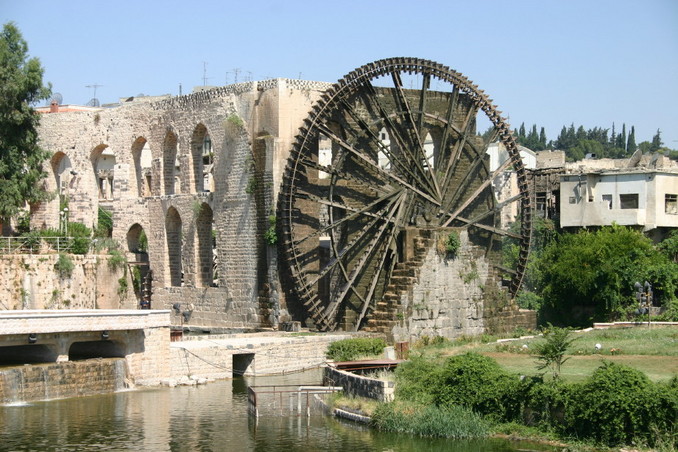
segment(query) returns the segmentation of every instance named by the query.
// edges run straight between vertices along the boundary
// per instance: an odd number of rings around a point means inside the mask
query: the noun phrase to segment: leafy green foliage
[[[544,341],[536,344],[534,350],[537,360],[539,370],[549,368],[552,370],[554,379],[558,378],[562,364],[569,359],[565,355],[572,344],[576,339],[570,337],[570,330],[549,325],[549,327],[543,330],[543,335]]]
[[[463,355],[454,356],[445,361],[441,385],[435,395],[435,402],[439,405],[461,405],[472,409],[476,412],[498,420],[507,420],[518,416],[520,412],[520,403],[519,390],[520,380],[515,376],[508,373],[493,359],[477,353],[470,352]]]
[[[63,253],[59,253],[57,261],[54,267],[59,274],[61,278],[66,278],[71,276],[74,268],[74,265],[71,259],[67,254]]]
[[[378,405],[372,416],[371,425],[378,430],[416,435],[426,437],[439,437],[459,439],[485,437],[489,432],[489,424],[478,415],[467,408],[456,406],[444,406],[446,407],[392,403],[384,403]]]
[[[461,244],[459,236],[457,232],[453,231],[447,235],[445,246],[445,249],[448,254],[454,256],[457,252]]]
[[[110,238],[112,235],[113,225],[112,214],[107,210],[99,206],[98,211],[97,229],[94,232],[94,236],[98,238]]]
[[[349,361],[357,359],[364,356],[373,356],[382,354],[383,350],[386,345],[383,339],[379,338],[352,338],[334,342],[330,344],[326,353],[327,358],[337,361]]]
[[[562,234],[559,239],[546,247],[536,263],[540,269],[538,277],[538,292],[544,298],[543,312],[545,320],[561,325],[588,325],[593,321],[607,321],[625,318],[636,305],[633,286],[635,281],[649,281],[653,286],[655,294],[655,304],[668,304],[675,298],[678,287],[678,266],[655,248],[650,240],[641,233],[622,226],[614,225],[594,232],[582,231],[576,234]]]
[[[92,233],[91,229],[80,223],[70,222],[68,225],[68,236],[73,237],[70,250],[74,254],[86,254],[89,250],[91,243],[91,237]]]
[[[398,365],[395,372],[396,378],[396,395],[398,399],[415,402],[423,404],[431,404],[435,402],[437,392],[438,392],[443,380],[443,368],[441,364],[429,358],[418,355],[413,355],[409,360]]]
[[[269,221],[269,225],[268,229],[264,232],[264,239],[268,245],[272,246],[277,244],[278,238],[276,230],[277,219],[275,215],[271,215],[268,219]]]
[[[119,250],[115,249],[111,249],[108,253],[109,256],[108,261],[108,267],[112,270],[116,270],[124,267],[127,262],[126,258]]]
[[[50,95],[50,87],[45,87],[42,82],[43,68],[37,58],[28,59],[28,47],[17,27],[11,22],[4,25],[0,37],[0,218],[9,218],[17,214],[26,202],[32,203],[48,199],[48,195],[40,182],[46,175],[42,168],[43,161],[50,155],[39,147],[37,129],[40,117],[30,105]]]
[[[640,442],[653,445],[655,432],[675,430],[678,417],[678,399],[676,391],[670,386],[655,385],[641,372],[621,364],[605,362],[587,381],[574,387],[566,406],[564,430],[568,433],[597,440],[610,446]]]

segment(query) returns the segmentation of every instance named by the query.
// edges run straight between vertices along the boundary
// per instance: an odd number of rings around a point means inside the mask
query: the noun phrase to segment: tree
[[[639,232],[623,226],[613,225],[594,232],[584,231],[574,234],[562,234],[558,240],[548,245],[538,259],[537,265],[540,270],[538,275],[537,292],[544,300],[542,315],[545,320],[561,325],[589,325],[593,321],[608,321],[627,317],[636,306],[633,284],[637,281],[648,281],[653,285],[656,305],[669,305],[675,299],[678,286],[678,264],[673,262],[653,245],[652,241]]]
[[[16,215],[26,202],[32,203],[47,199],[48,195],[39,181],[46,176],[42,168],[42,164],[49,154],[39,147],[37,128],[40,118],[31,105],[38,101],[49,97],[52,86],[43,86],[43,68],[37,58],[27,58],[28,47],[16,26],[11,22],[4,25],[0,37],[0,221],[4,222]]]
[[[534,349],[534,353],[536,357],[539,370],[550,368],[553,374],[553,380],[558,379],[562,365],[570,358],[565,356],[568,349],[577,338],[570,338],[570,329],[555,327],[549,324],[543,331],[543,335],[544,341],[537,344]]]
[[[635,130],[634,126],[632,126],[628,138],[627,146],[626,146],[628,154],[632,154],[636,151],[637,147],[635,139]]]
[[[661,139],[661,131],[658,129],[655,135],[653,136],[650,149],[651,152],[655,152],[659,150],[662,147],[663,143]]]

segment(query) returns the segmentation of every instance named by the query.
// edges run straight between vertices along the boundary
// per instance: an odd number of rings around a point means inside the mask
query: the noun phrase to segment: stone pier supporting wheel
[[[352,71],[330,88],[313,108],[298,135],[285,172],[277,211],[282,223],[281,247],[290,272],[289,284],[317,328],[322,330],[359,329],[383,294],[396,264],[402,260],[401,235],[405,228],[466,230],[485,236],[484,246],[495,251],[509,238],[519,245],[517,264],[512,270],[496,264],[496,274],[509,279],[508,290],[513,297],[520,286],[526,263],[531,230],[528,186],[522,162],[509,126],[486,95],[461,74],[435,62],[413,58],[390,58],[371,63]],[[509,169],[516,173],[517,189],[512,196],[495,196],[501,176]],[[486,151],[489,144],[498,142],[508,156],[505,162],[491,171]]]

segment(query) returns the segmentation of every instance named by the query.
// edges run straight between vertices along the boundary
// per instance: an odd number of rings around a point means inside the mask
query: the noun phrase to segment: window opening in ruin
[[[177,211],[174,207],[170,207],[167,213],[165,224],[168,261],[169,281],[171,286],[178,287],[182,285],[183,273],[182,250],[183,241],[182,238],[182,221]]]
[[[603,203],[607,203],[607,207],[608,209],[612,209],[613,207],[613,199],[612,194],[604,194],[603,193],[602,198]]]
[[[378,152],[378,163],[379,167],[385,170],[391,170],[391,161],[386,153],[391,153],[391,147],[390,138],[388,132],[383,126],[379,133],[380,140],[382,145],[385,150],[381,148]]]
[[[198,287],[210,287],[213,283],[213,242],[212,235],[213,213],[211,208],[206,203],[202,203],[199,213],[196,219],[196,225],[197,247],[196,265],[198,272],[198,277],[196,282]]]
[[[632,194],[619,194],[620,202],[620,209],[638,209],[639,205],[637,192]]]
[[[318,140],[318,161],[319,165],[326,166],[331,166],[333,157],[332,152],[332,141],[326,136],[320,133]],[[324,171],[318,171],[318,175],[319,179],[328,179],[330,175]]]
[[[175,194],[176,183],[176,179],[178,179],[178,175],[176,173],[179,169],[177,165],[177,136],[171,132],[168,131],[164,140],[162,152],[163,158],[163,170],[164,192],[165,195],[170,195]]]
[[[132,146],[132,154],[134,169],[134,179],[137,189],[137,196],[142,197],[151,196],[151,176],[152,154],[148,143],[146,139],[142,137],[137,138]]]
[[[678,215],[678,194],[670,194],[666,193],[665,196],[665,214]]]

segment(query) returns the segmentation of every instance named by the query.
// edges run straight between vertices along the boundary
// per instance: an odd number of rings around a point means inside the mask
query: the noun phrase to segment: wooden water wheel
[[[399,240],[404,228],[454,228],[485,235],[484,247],[496,249],[508,238],[518,244],[519,254],[515,268],[501,268],[496,272],[509,279],[508,290],[514,296],[521,283],[527,258],[531,229],[528,188],[525,171],[509,126],[486,95],[461,74],[435,62],[413,58],[391,58],[370,63],[349,73],[330,88],[313,108],[300,130],[289,159],[279,200],[278,214],[281,219],[282,233],[281,247],[290,272],[289,285],[312,321],[320,330],[359,329],[381,296],[400,257]],[[512,196],[497,196],[497,181],[508,170],[515,171],[517,188]],[[504,162],[491,169],[487,150],[491,143],[508,156]],[[507,221],[502,221],[502,212],[513,212]]]

